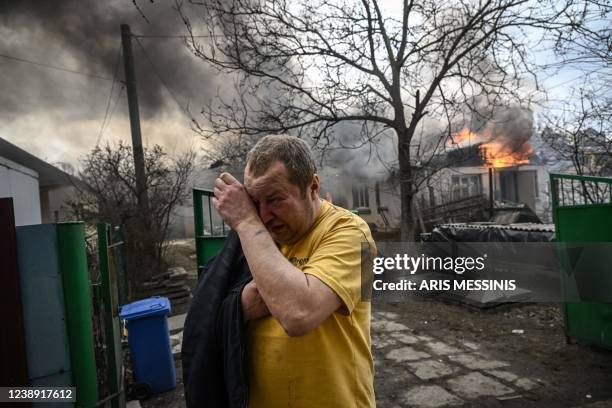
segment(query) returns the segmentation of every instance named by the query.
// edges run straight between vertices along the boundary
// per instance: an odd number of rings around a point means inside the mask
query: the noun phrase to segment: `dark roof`
[[[24,150],[1,138],[0,139],[0,156],[37,172],[39,176],[39,186],[42,187],[73,185],[74,182],[78,182],[76,178],[56,167],[40,159]]]
[[[447,150],[443,156],[446,161],[448,167],[458,167],[481,166],[486,165],[486,161],[483,158],[480,149],[481,143],[477,143],[469,146],[460,147],[449,150]],[[535,153],[533,153],[528,157],[530,165],[541,165],[545,162]]]
[[[475,144],[470,146],[451,148],[449,148],[438,153],[433,156],[429,165],[435,169],[444,168],[454,168],[474,166],[477,167],[484,166],[485,164],[480,153],[480,144]]]
[[[480,148],[481,143],[468,146],[456,148],[448,151],[446,155],[446,159],[448,163],[449,167],[457,167],[478,166],[482,166],[486,164],[481,155]]]

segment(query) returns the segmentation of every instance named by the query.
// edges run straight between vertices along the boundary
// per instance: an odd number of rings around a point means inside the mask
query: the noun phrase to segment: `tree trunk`
[[[413,177],[410,156],[410,144],[409,129],[405,128],[397,132],[398,136],[398,149],[400,188],[401,212],[401,220],[400,225],[401,239],[404,242],[414,241],[415,226],[413,221],[412,212],[413,208],[412,203],[414,197],[413,184]]]

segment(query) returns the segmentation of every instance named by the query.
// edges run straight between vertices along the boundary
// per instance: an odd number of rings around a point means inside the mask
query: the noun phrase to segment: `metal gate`
[[[98,225],[97,238],[94,229],[90,235],[94,241],[90,248],[98,247],[96,253],[90,253],[90,261],[98,260],[99,273],[96,279],[91,279],[89,273],[93,265],[88,262],[86,233],[88,229],[83,222],[31,225],[15,228],[11,199],[0,199],[0,255],[7,263],[0,277],[0,298],[4,315],[3,345],[8,347],[0,347],[1,383],[7,386],[73,386],[77,388],[76,406],[89,407],[110,405],[114,408],[125,408],[123,368],[118,307],[122,286],[118,280],[122,275],[122,242],[111,239],[110,228],[105,224]],[[104,334],[100,343],[94,341],[92,315]],[[95,345],[101,352],[103,364],[96,365]],[[94,301],[92,314],[92,291]]]
[[[101,300],[101,313],[104,324],[104,345],[106,369],[106,375],[105,382],[108,393],[98,404],[110,401],[113,408],[125,408],[125,395],[124,388],[125,380],[121,344],[121,329],[119,315],[119,305],[122,300],[124,304],[126,299],[119,299],[125,296],[125,279],[123,259],[123,242],[119,234],[107,224],[101,222],[97,227],[97,243],[100,277],[100,281],[93,283],[97,298]]]
[[[612,242],[612,178],[555,174],[551,174],[550,179],[553,213],[556,229],[556,234],[558,242],[572,242],[576,243],[597,242]],[[599,302],[575,302],[564,304],[564,315],[566,335],[571,338],[608,348],[612,348],[612,304]],[[602,271],[612,278],[612,264],[607,271]]]
[[[204,265],[219,252],[223,245],[227,236],[228,229],[224,222],[213,207],[211,199],[214,195],[213,191],[205,189],[193,188],[193,201],[195,232],[196,248],[198,277]]]

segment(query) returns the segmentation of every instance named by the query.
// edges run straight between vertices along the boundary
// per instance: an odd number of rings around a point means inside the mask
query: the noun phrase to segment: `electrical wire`
[[[104,134],[104,133],[108,128],[110,124],[113,115],[115,111],[121,96],[123,95],[123,90],[125,89],[125,85],[123,83],[115,99],[115,101],[108,117],[108,120],[105,127],[102,129],[98,137],[98,139],[96,143],[96,147],[98,146]]]
[[[106,107],[104,118],[100,129],[98,133],[97,141],[95,146],[98,147],[100,141],[104,130],[107,124],[107,120],[109,115],[110,106],[112,99],[113,93],[117,79],[118,72],[121,59],[121,44],[118,50],[116,63],[115,64],[113,79],[107,102]]]
[[[44,63],[42,63],[12,56],[3,54],[0,54],[0,57],[20,62],[34,65],[46,68],[75,74],[98,79],[110,81],[114,80],[100,75],[86,73],[66,68],[56,66]]]
[[[546,90],[551,90],[567,84],[578,80],[585,77],[586,76],[594,74],[606,69],[606,67],[602,67],[597,69],[596,69],[582,74],[576,77],[562,82],[551,86],[546,87],[545,86]]]
[[[157,34],[150,35],[134,34],[131,36],[136,39],[140,38],[157,39],[176,39],[199,38],[220,38],[225,37],[222,35],[187,35],[189,34],[181,35],[155,35]]]

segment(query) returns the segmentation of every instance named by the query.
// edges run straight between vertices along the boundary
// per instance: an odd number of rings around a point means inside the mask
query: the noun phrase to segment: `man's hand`
[[[242,184],[229,173],[223,172],[215,181],[214,194],[215,196],[212,201],[216,209],[230,228],[236,230],[238,225],[242,222],[252,220],[259,220],[258,212],[253,202]]]
[[[244,320],[246,321],[258,319],[269,315],[270,313],[260,294],[254,281],[250,281],[244,288],[241,294],[241,300]]]

